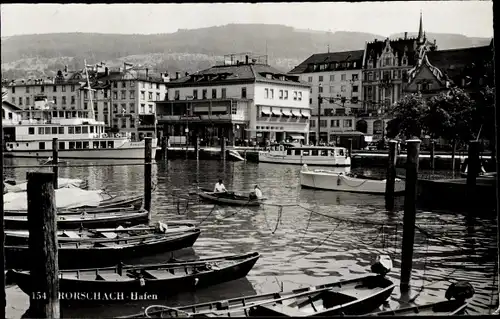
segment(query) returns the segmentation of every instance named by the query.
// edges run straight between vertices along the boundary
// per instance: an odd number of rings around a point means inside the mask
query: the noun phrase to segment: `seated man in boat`
[[[256,185],[255,184],[254,189],[251,193],[250,192],[249,199],[253,200],[257,199],[261,199],[262,197],[262,193],[258,185]]]
[[[216,183],[214,189],[214,193],[227,193],[227,191],[223,183],[222,179],[219,179],[218,183]]]

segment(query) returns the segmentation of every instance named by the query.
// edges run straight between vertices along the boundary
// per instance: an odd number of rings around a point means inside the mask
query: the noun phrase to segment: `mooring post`
[[[389,210],[394,210],[394,198],[395,184],[396,172],[397,154],[397,150],[398,142],[392,139],[389,143],[389,150],[388,163],[386,177],[385,201],[386,209]]]
[[[347,139],[349,140],[348,149],[348,154],[349,158],[352,158],[353,142],[352,138]]]
[[[225,137],[221,137],[221,158],[224,162],[226,159],[226,141]]]
[[[32,289],[30,296],[30,306],[28,312],[30,318],[60,318],[59,291],[58,243],[57,238],[57,228],[54,183],[54,174],[46,172],[27,172],[27,179],[28,219],[30,263],[30,281]]]
[[[144,184],[144,209],[150,212],[151,208],[152,188],[152,137],[145,137],[145,154],[144,161],[145,165]]]
[[[198,135],[196,135],[195,144],[195,152],[196,160],[199,160],[199,151],[200,141]]]
[[[468,154],[467,173],[467,178],[466,183],[468,202],[471,203],[476,195],[476,188],[477,176],[479,172],[480,168],[480,146],[479,141],[473,140],[469,142]]]
[[[52,160],[54,179],[54,189],[58,189],[58,138],[53,138],[52,145]]]
[[[168,140],[167,136],[162,136],[161,142],[162,154],[162,159],[163,161],[167,161],[168,160],[167,153],[168,144]]]
[[[430,165],[432,170],[436,169],[435,168],[435,141],[431,141],[430,158]]]
[[[401,265],[401,275],[400,290],[405,292],[409,290],[411,276],[413,256],[416,212],[417,185],[418,177],[418,169],[420,145],[421,141],[417,139],[407,140],[406,180],[405,187],[404,212],[403,223],[403,235]]]

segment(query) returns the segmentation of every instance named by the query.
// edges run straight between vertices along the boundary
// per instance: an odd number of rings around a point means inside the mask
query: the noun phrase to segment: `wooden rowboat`
[[[179,233],[158,235],[154,237],[144,238],[141,240],[120,240],[100,242],[64,242],[58,243],[58,260],[60,269],[72,269],[90,267],[105,267],[115,265],[125,260],[172,251],[192,246],[199,236],[200,230],[196,228]],[[19,246],[12,246],[6,245],[5,250],[7,269],[29,269],[31,251],[27,245]]]
[[[126,297],[130,297],[130,293],[141,294],[147,293],[159,296],[165,296],[184,291],[193,291],[198,288],[205,287],[245,277],[260,257],[259,253],[255,252],[247,254],[207,258],[196,260],[179,261],[160,264],[130,265],[118,265],[114,267],[104,268],[69,270],[60,271],[59,280],[59,291],[63,293],[72,293],[77,292],[87,297],[87,300],[97,299],[96,297],[92,298],[96,293],[114,295],[121,293]],[[11,270],[9,275],[27,295],[32,295],[32,284],[29,271],[23,271]]]
[[[200,188],[198,195],[202,198],[209,201],[221,204],[229,205],[242,206],[258,206],[262,203],[262,199],[252,199],[248,196],[240,195],[233,193],[235,192],[220,193],[216,193],[211,191],[207,189]]]
[[[392,281],[380,275],[370,275],[348,280],[343,280],[312,287],[297,289],[287,292],[277,292],[210,302],[173,308],[164,306],[149,306],[144,313],[128,316],[121,318],[159,318],[183,316],[236,317],[263,316],[309,316],[352,315],[367,313],[379,307],[391,294],[395,287]],[[160,310],[153,311],[154,307]]]
[[[145,210],[139,210],[135,211],[116,211],[94,212],[89,212],[60,215],[57,216],[57,225],[58,229],[72,229],[79,228],[104,227],[131,226],[147,222],[149,218],[149,212]],[[5,229],[28,229],[28,215],[17,215],[15,216],[4,216]]]
[[[136,241],[142,241],[145,239],[155,238],[167,234],[174,234],[192,230],[196,228],[194,224],[187,223],[169,222],[166,223],[160,222],[153,226],[141,225],[125,228],[121,227],[115,228],[77,229],[73,230],[58,230],[57,234],[59,243],[66,242],[79,242],[108,243],[113,242],[118,243],[125,242],[130,243]],[[29,241],[29,230],[5,230],[5,245],[27,245]]]

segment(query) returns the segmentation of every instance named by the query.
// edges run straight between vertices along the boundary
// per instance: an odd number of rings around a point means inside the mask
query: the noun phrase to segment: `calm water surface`
[[[178,305],[273,291],[288,290],[307,285],[314,285],[366,274],[378,254],[389,254],[394,262],[394,269],[387,275],[399,286],[402,234],[403,198],[396,199],[396,212],[390,213],[385,210],[383,196],[308,190],[301,190],[299,180],[299,166],[234,162],[175,160],[166,164],[160,163],[153,168],[153,183],[155,187],[152,203],[153,220],[184,220],[195,221],[203,231],[194,247],[173,253],[177,259],[202,257],[258,251],[262,256],[246,278],[164,300],[108,305],[64,306],[61,311],[65,317],[81,317],[116,316],[134,313],[153,303],[172,305]],[[418,211],[416,224],[429,235],[416,230],[411,295],[401,296],[398,286],[386,304],[380,307],[393,309],[410,304],[422,304],[442,300],[450,283],[459,280],[466,280],[472,283],[476,291],[468,309],[468,314],[488,314],[498,306],[496,277],[495,273],[497,256],[496,239],[496,221],[492,218],[475,218],[453,213]],[[60,169],[60,177],[87,178],[91,188],[104,189],[114,194],[135,194],[143,190],[143,166],[115,166],[111,167],[68,167]],[[201,201],[191,194],[197,187],[212,187],[219,178],[223,179],[227,189],[248,193],[258,183],[269,203],[260,208],[222,207]],[[6,169],[6,176],[24,180],[28,168]],[[34,160],[7,159],[5,165],[18,165],[35,164]],[[354,168],[353,172],[382,176],[383,170]],[[167,254],[142,258],[140,262],[159,261],[171,256]],[[438,173],[422,172],[424,178]],[[449,172],[439,172],[444,177],[449,177]],[[94,162],[74,162],[70,164]]]

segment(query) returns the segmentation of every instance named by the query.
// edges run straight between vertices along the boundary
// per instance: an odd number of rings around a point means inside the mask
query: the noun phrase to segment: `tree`
[[[391,112],[393,119],[388,124],[387,128],[388,132],[387,137],[392,138],[400,135],[408,139],[415,138],[419,138],[426,129],[423,120],[422,116],[425,112],[427,107],[424,98],[419,94],[407,94],[400,100],[395,105]]]

